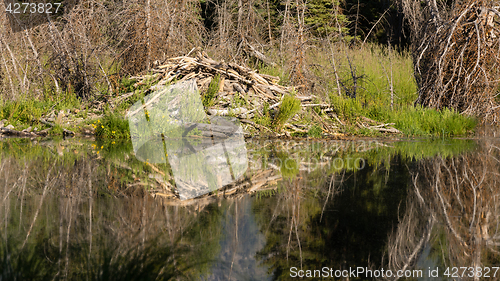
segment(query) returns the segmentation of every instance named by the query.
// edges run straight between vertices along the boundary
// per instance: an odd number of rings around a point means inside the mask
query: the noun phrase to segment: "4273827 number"
[[[46,13],[52,14],[53,13],[58,13],[59,10],[62,3],[9,3],[6,8],[6,12],[8,13],[15,14],[21,14],[30,13],[32,14],[37,13],[41,14]]]
[[[470,278],[474,277],[485,278],[496,277],[497,273],[500,268],[500,267],[450,267],[452,268],[447,268],[445,272],[444,271],[444,276],[451,278],[469,277]]]

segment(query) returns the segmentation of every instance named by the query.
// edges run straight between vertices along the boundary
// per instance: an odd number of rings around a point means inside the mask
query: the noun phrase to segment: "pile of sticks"
[[[484,121],[494,123],[498,122],[499,107],[495,99],[498,89],[500,75],[498,50],[500,46],[500,17],[498,1],[478,0],[470,0],[454,1],[449,4],[438,4],[434,1],[403,0],[404,9],[413,29],[413,56],[416,79],[419,87],[419,95],[416,102],[424,106],[439,109],[446,107],[454,109],[464,114],[482,117]]]
[[[173,82],[180,82],[192,79],[196,79],[198,88],[202,95],[206,93],[215,76],[219,77],[218,87],[215,102],[207,111],[212,115],[248,115],[253,113],[266,103],[271,106],[278,106],[283,95],[291,92],[293,88],[279,85],[280,77],[257,73],[255,70],[233,63],[218,62],[208,57],[206,53],[198,51],[195,57],[185,56],[170,58],[163,63],[152,70],[153,74],[136,77],[131,77],[139,80],[134,86],[138,86],[148,84],[153,84],[150,90],[158,90],[164,85]],[[238,96],[238,99],[244,101],[243,105],[234,105],[234,96]]]

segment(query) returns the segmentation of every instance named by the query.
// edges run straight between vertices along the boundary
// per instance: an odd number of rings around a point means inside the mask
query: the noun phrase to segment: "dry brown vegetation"
[[[0,54],[1,90],[5,97],[12,99],[23,97],[41,97],[49,93],[75,92],[79,98],[87,99],[93,94],[106,92],[110,93],[116,90],[121,78],[146,71],[168,58],[186,54],[195,47],[201,47],[218,59],[223,58],[227,61],[239,62],[255,59],[271,65],[275,64],[262,53],[272,44],[278,44],[274,36],[278,27],[271,26],[269,4],[263,1],[244,1],[240,0],[224,1],[208,1],[206,5],[211,7],[213,13],[208,20],[213,21],[210,27],[204,20],[200,1],[188,0],[184,1],[170,0],[164,1],[152,0],[140,1],[136,0],[100,2],[91,0],[77,3],[65,10],[64,14],[53,18],[47,18],[46,22],[29,29],[12,30],[5,12],[0,17]],[[286,11],[280,36],[279,49],[288,62],[294,61],[289,68],[293,79],[301,80],[303,76],[301,69],[305,68],[304,55],[306,36],[304,20],[305,1],[296,1],[286,0]],[[268,19],[262,17],[267,13],[257,12],[257,8],[263,11],[267,11]],[[291,58],[284,54],[295,54]]]
[[[47,23],[41,24],[31,29],[15,32],[10,29],[6,15],[2,14],[0,18],[2,24],[0,28],[0,52],[2,56],[2,92],[7,93],[9,98],[17,98],[21,96],[39,96],[50,90],[56,93],[73,90],[80,98],[88,98],[91,94],[114,89],[120,76],[148,69],[155,60],[182,53],[186,50],[201,44],[203,29],[193,7],[194,1],[160,1],[150,0],[146,2],[133,0],[131,1],[113,1],[105,3],[94,1],[83,1],[57,19],[47,19]]]
[[[498,122],[498,103],[495,99],[498,89],[500,74],[498,70],[500,60],[498,56],[500,44],[498,1],[476,0],[464,0],[454,1],[450,4],[444,4],[443,1],[429,0],[423,1],[403,0],[402,4],[413,33],[413,41],[412,46],[415,74],[419,90],[419,95],[416,102],[422,105],[439,109],[446,107],[455,109],[465,114],[485,117],[485,120],[494,123]]]

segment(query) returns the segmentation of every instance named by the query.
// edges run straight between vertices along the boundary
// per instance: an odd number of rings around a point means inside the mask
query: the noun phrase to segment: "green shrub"
[[[289,119],[301,110],[301,104],[300,100],[295,97],[291,95],[285,95],[283,99],[278,112],[275,118],[274,119],[274,124],[273,124],[275,128],[280,129],[283,124]]]
[[[337,114],[340,117],[346,120],[351,121],[360,116],[363,116],[365,113],[362,105],[358,98],[352,98],[340,97],[334,94],[330,94],[330,101],[332,106],[335,110]]]
[[[133,86],[137,81],[136,79],[122,78],[120,81],[119,86],[119,90],[118,88],[119,93],[128,93],[134,91],[134,86]]]
[[[202,97],[202,101],[203,105],[205,108],[210,107],[214,105],[216,96],[219,90],[220,79],[220,75],[218,74],[214,76],[214,77],[210,83],[208,88],[206,92]]]
[[[55,126],[49,128],[49,132],[48,130],[49,135],[54,136],[62,136],[63,134],[64,128],[61,126],[57,124],[55,124]]]
[[[92,126],[94,127],[95,131],[95,136],[98,138],[123,139],[126,138],[130,138],[130,132],[129,127],[128,120],[117,114],[106,114],[103,119],[99,119],[93,122]]]
[[[315,138],[319,138],[321,137],[323,132],[321,126],[314,124],[308,131],[308,136],[311,137]]]

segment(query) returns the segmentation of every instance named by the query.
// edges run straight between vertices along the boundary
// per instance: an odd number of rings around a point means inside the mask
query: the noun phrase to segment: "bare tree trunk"
[[[330,47],[330,56],[332,65],[334,72],[337,88],[338,94],[340,98],[342,95],[341,87],[337,69],[335,60],[334,51],[330,39],[328,39],[328,40]]]
[[[303,73],[304,68],[305,52],[304,53],[305,43],[304,35],[305,25],[305,12],[307,8],[306,5],[306,0],[296,0],[297,24],[297,38],[295,44],[295,49],[296,55],[291,77],[294,82],[300,84],[304,84],[305,82],[304,71]]]
[[[271,23],[271,18],[269,4],[269,0],[266,0],[266,4],[268,20],[268,31],[269,41],[272,42],[272,38]]]
[[[237,32],[240,37],[243,36],[242,28],[243,28],[242,18],[243,16],[243,5],[242,0],[238,0],[238,10],[237,27]]]
[[[3,50],[2,45],[0,40],[0,54],[1,52],[3,62],[7,77],[8,77],[9,82],[11,90],[12,96],[12,98],[14,98],[16,97],[16,93],[14,87],[13,81],[12,80],[12,76],[10,73],[9,68],[7,64],[7,62],[4,56],[4,51],[3,53],[2,48]]]
[[[289,16],[290,0],[286,0],[284,16],[282,29],[280,41],[280,53],[282,54],[284,51],[283,44],[285,39],[286,31],[288,28]]]
[[[146,30],[147,50],[147,54],[146,65],[148,71],[150,70],[151,64],[151,44],[150,39],[151,33],[150,35],[151,17],[150,4],[150,0],[147,0],[147,4],[146,11],[147,15]]]
[[[359,13],[360,1],[358,0],[357,4],[357,8],[355,24],[354,36],[354,40],[356,40],[357,36],[358,25],[359,19]]]
[[[0,39],[0,44],[3,44],[8,52],[11,58],[12,64],[14,71],[15,76],[17,77],[19,84],[20,82],[21,89],[24,94],[25,90],[25,86],[19,74],[17,66],[17,61],[9,46],[4,40],[3,35]],[[14,95],[14,97],[15,99],[17,95]]]
[[[393,110],[394,101],[394,97],[393,78],[393,70],[392,57],[391,46],[389,42],[388,44],[388,53],[390,64],[390,79],[389,83],[390,91],[390,96],[391,100],[390,102],[391,110]]]
[[[333,48],[332,43],[332,38],[328,37],[328,41],[330,49],[332,65],[333,68],[336,81],[337,89],[339,97],[341,97],[342,93],[340,81],[336,65]],[[339,5],[336,5],[334,12],[334,16],[335,20],[338,30],[338,36],[340,36],[340,38],[343,38],[342,30],[340,24],[338,20],[339,10]]]

